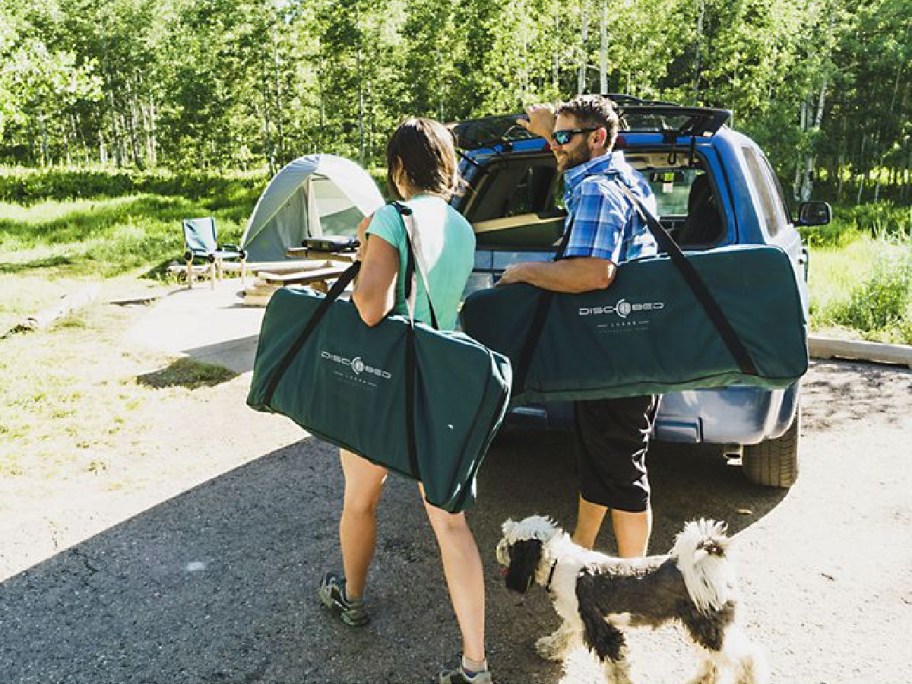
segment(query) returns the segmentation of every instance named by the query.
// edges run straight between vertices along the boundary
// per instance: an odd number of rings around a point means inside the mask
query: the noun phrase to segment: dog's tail
[[[686,524],[682,532],[678,534],[671,552],[683,577],[689,594],[694,603],[702,613],[720,609],[727,603],[736,598],[736,582],[732,568],[727,558],[727,549],[730,539],[725,535],[726,527],[724,523],[701,519]]]

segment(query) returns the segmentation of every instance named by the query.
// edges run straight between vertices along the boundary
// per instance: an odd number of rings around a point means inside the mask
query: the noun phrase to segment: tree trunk
[[[109,101],[112,133],[111,148],[114,155],[115,166],[120,169],[123,164],[122,150],[120,133],[118,129],[118,115],[115,104],[113,91],[109,91]]]
[[[38,118],[40,137],[41,166],[44,168],[48,165],[49,159],[48,160],[49,152],[48,148],[47,131],[45,117],[43,112],[39,112]]]
[[[607,35],[608,13],[608,4],[607,0],[602,0],[602,9],[600,23],[600,94],[607,94],[608,90],[607,79],[607,61],[608,39]]]
[[[800,201],[805,202],[810,200],[813,191],[814,173],[816,161],[816,149],[809,149],[805,156],[804,171],[800,191]],[[828,84],[828,78],[824,76],[817,98],[816,110],[813,117],[813,122],[811,130],[812,133],[819,133],[821,128],[826,100],[826,95]],[[814,139],[816,142],[816,135]]]
[[[72,126],[72,115],[64,117],[62,128],[62,132],[64,149],[64,156],[65,162],[68,167],[72,165],[70,143],[70,130]],[[75,144],[75,139],[73,139],[73,144]]]
[[[263,104],[261,114],[263,122],[264,144],[264,149],[268,163],[270,176],[275,175],[276,169],[276,160],[271,135],[271,125],[268,96],[266,89],[263,89]],[[266,69],[263,58],[260,61],[262,83],[267,83],[266,73]]]
[[[837,177],[836,196],[837,202],[840,202],[842,198],[844,182],[844,171],[845,155],[841,145],[837,158],[837,172],[836,179]]]
[[[149,162],[149,166],[153,168],[157,166],[157,144],[156,113],[154,97],[150,95],[147,112],[148,112],[148,123],[146,128],[147,132],[147,153]]]
[[[864,168],[865,162],[865,150],[867,138],[866,134],[862,136],[858,168]],[[867,175],[867,170],[864,175],[859,180],[859,184],[855,204],[861,204],[861,200],[864,187],[864,179]]]
[[[130,98],[128,127],[130,139],[131,152],[135,166],[141,170],[145,167],[139,143],[139,137],[137,129],[139,124],[138,117],[136,96],[131,87]]]
[[[703,29],[705,13],[705,4],[704,0],[699,0],[697,13],[696,36],[696,43],[694,69],[693,86],[693,105],[699,103],[700,99],[700,82],[702,70],[702,55]]]
[[[273,27],[272,35],[273,39],[273,53],[275,89],[276,107],[276,133],[279,161],[283,164],[287,161],[285,151],[283,121],[284,117],[282,93],[280,73],[280,63],[278,47],[278,39],[276,34],[275,27]]]
[[[586,9],[586,0],[581,0],[580,9],[581,31],[581,38],[580,61],[578,69],[578,81],[577,94],[583,94],[586,89],[586,74],[588,62],[588,53],[587,49],[588,33],[588,15]]]

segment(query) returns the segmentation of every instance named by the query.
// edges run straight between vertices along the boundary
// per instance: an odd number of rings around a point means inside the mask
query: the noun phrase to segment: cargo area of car
[[[551,153],[524,155],[490,163],[475,191],[464,199],[464,213],[472,223],[479,248],[532,251],[550,250],[561,237],[566,213],[563,206],[562,183]],[[661,222],[681,246],[688,249],[705,249],[720,244],[727,237],[723,213],[719,211],[714,183],[697,159],[693,160],[684,155],[674,156],[665,151],[627,153],[626,160],[645,175],[656,197]]]

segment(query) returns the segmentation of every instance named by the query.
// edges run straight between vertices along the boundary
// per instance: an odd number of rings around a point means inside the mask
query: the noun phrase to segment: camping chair
[[[187,276],[188,288],[192,288],[194,272],[193,266],[195,259],[204,259],[209,265],[209,273],[212,287],[214,290],[216,277],[222,277],[223,261],[227,260],[240,259],[242,283],[245,281],[246,261],[246,253],[235,245],[218,245],[215,221],[211,216],[205,218],[184,219],[182,223],[185,249],[184,257],[187,267]]]

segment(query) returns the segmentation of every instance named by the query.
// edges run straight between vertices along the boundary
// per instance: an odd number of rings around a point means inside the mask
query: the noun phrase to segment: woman
[[[457,162],[451,135],[439,122],[413,117],[398,127],[387,145],[387,179],[390,189],[412,210],[420,240],[431,302],[440,328],[452,330],[456,324],[458,303],[473,266],[475,241],[471,225],[447,203],[457,184]],[[343,509],[340,522],[340,538],[345,578],[327,572],[319,589],[320,600],[350,626],[363,626],[370,620],[363,599],[369,566],[373,557],[376,540],[376,509],[388,470],[344,449],[339,452],[345,480]],[[462,661],[457,668],[439,674],[440,684],[491,684],[484,651],[484,592],[482,562],[464,513],[452,514],[423,501],[438,543],[447,584],[464,643]],[[389,312],[407,314],[404,291],[407,252],[404,224],[396,208],[388,204],[359,225],[361,269],[351,298],[361,317],[369,327],[378,324]],[[428,296],[419,277],[415,319],[430,323]]]

